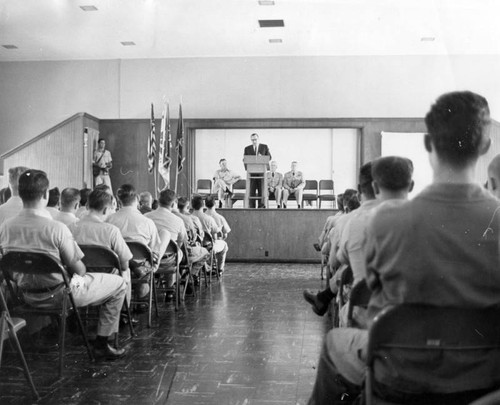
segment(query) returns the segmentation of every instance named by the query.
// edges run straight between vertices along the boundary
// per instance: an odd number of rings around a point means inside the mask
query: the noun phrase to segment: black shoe
[[[286,209],[287,208],[286,204],[283,204],[283,208]]]
[[[310,290],[304,290],[303,293],[304,298],[312,307],[313,312],[320,316],[322,316],[326,313],[328,309],[328,305],[324,303],[323,303],[317,298],[317,294],[314,293]]]
[[[136,304],[134,310],[135,313],[144,313],[148,312],[149,306],[147,303],[143,303],[139,304]]]
[[[222,201],[219,201],[219,209],[222,209]]]
[[[127,315],[125,314],[121,314],[120,319],[120,325],[128,325],[129,323],[129,319]],[[138,319],[131,316],[131,321],[132,325],[135,325],[139,323],[139,321]]]
[[[126,352],[124,348],[117,349],[109,345],[109,343],[102,347],[95,347],[94,350],[94,355],[96,359],[98,359],[113,360],[118,359],[124,356]]]

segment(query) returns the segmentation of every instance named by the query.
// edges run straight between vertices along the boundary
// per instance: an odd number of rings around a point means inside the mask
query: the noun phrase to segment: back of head
[[[213,208],[215,205],[215,201],[214,197],[213,197],[209,195],[205,199],[205,206],[209,209]]]
[[[142,206],[146,206],[151,207],[153,198],[152,199],[152,194],[149,192],[148,191],[140,193],[139,198],[139,204]]]
[[[38,170],[26,170],[19,178],[19,195],[24,202],[35,202],[40,200],[47,194],[49,186],[49,181],[45,172]]]
[[[174,204],[176,198],[176,194],[173,190],[169,189],[163,189],[160,193],[159,202],[160,207],[169,208]]]
[[[137,194],[135,188],[130,184],[125,184],[121,186],[120,187],[117,192],[117,196],[123,206],[128,206],[132,205],[137,202]]]
[[[109,186],[103,183],[100,184],[94,187],[94,189],[99,189],[108,192],[110,194],[112,194],[111,189]]]
[[[497,196],[497,198],[500,197],[500,154],[497,154],[491,161],[488,166],[488,180],[487,185],[489,190]]]
[[[76,204],[80,202],[80,192],[78,189],[74,188],[65,188],[62,192],[60,198],[61,209],[67,209],[74,208]]]
[[[469,91],[447,93],[440,96],[425,117],[425,121],[430,138],[440,159],[454,167],[463,167],[477,160],[477,159],[489,145],[488,129],[490,122],[490,113],[487,101],[484,97]]]
[[[186,197],[178,197],[177,204],[178,209],[181,211],[185,209],[188,203],[188,201]]]
[[[359,177],[359,190],[363,195],[363,199],[375,199],[375,194],[372,185],[373,180],[371,171],[373,163],[369,162],[365,164],[360,168]]]
[[[54,188],[49,190],[49,196],[47,206],[50,207],[55,207],[58,205],[60,198],[60,192],[57,186]]]
[[[88,209],[93,210],[100,212],[107,207],[111,207],[112,205],[113,196],[105,190],[101,189],[95,189],[88,195]]]
[[[345,211],[347,212],[351,212],[355,210],[360,207],[360,202],[358,197],[357,194],[352,194],[346,202],[345,200]]]
[[[89,195],[92,190],[89,188],[85,188],[80,190],[80,204],[81,206],[85,206],[87,204],[88,198]]]
[[[412,182],[413,168],[413,164],[411,160],[403,157],[395,156],[389,156],[383,157],[377,159],[372,162],[372,174],[373,180],[377,182],[378,186],[384,189],[392,191],[399,191],[409,189]]]
[[[192,198],[191,203],[193,210],[200,210],[203,206],[203,200],[202,196],[198,195],[194,195]]]
[[[29,168],[22,166],[16,166],[18,167],[13,167],[8,170],[9,174],[9,184],[12,190],[18,191],[18,185],[19,177],[20,177],[22,173],[26,172]]]

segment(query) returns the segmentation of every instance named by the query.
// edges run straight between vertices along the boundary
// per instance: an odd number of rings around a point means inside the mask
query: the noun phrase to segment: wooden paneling
[[[229,248],[227,260],[235,261],[288,262],[319,262],[320,258],[319,253],[313,248],[328,216],[333,215],[335,211],[327,210],[306,209],[300,210],[296,209],[293,202],[290,209],[222,209],[217,211],[226,218],[232,230],[229,234],[227,241]]]
[[[68,187],[75,187],[79,188],[83,186],[84,161],[83,148],[83,132],[84,126],[98,128],[97,119],[86,114],[79,113],[15,149],[4,155],[4,169],[7,170],[11,167],[20,166],[43,170],[48,174],[51,188],[56,186],[62,189]]]

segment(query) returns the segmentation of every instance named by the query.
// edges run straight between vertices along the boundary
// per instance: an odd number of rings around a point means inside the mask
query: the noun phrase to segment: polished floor
[[[122,329],[122,343],[129,351],[126,358],[111,362],[90,363],[76,337],[69,342],[65,374],[61,381],[57,381],[57,353],[41,354],[27,351],[27,358],[37,387],[42,397],[40,404],[176,404],[252,405],[305,404],[312,387],[316,372],[316,366],[323,337],[329,326],[327,319],[316,316],[302,298],[301,292],[305,288],[320,289],[319,265],[277,264],[242,264],[228,263],[224,277],[220,282],[214,281],[208,289],[202,286],[196,298],[187,297],[177,313],[171,303],[160,303],[160,317],[153,320],[153,328],[146,328],[146,315],[140,315],[141,324],[137,328],[137,336],[132,339],[127,335],[127,329]],[[29,388],[21,371],[15,368],[19,363],[7,345],[0,373],[0,405],[33,403]]]

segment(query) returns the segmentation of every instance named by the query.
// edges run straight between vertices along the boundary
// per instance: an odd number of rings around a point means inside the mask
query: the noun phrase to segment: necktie
[[[256,156],[257,154],[257,146],[254,146],[254,152]]]

